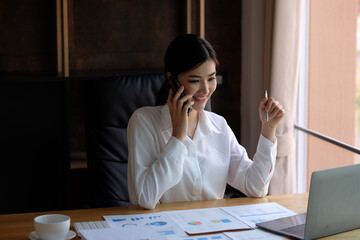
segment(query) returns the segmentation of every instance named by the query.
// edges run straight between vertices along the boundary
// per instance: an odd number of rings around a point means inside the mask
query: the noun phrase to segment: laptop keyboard
[[[305,224],[301,224],[297,225],[290,227],[282,229],[281,230],[281,231],[292,234],[293,235],[300,236],[304,236],[305,230]]]

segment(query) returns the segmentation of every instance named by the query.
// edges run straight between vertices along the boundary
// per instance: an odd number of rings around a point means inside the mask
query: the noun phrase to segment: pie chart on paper
[[[157,226],[163,226],[167,224],[168,223],[161,221],[156,222],[150,223],[150,225]]]
[[[198,221],[193,221],[189,222],[186,224],[194,226],[199,225],[203,224],[202,223]]]

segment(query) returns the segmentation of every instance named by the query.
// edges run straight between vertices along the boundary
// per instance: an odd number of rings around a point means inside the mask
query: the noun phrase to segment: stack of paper
[[[284,239],[280,236],[266,232],[259,229],[255,229],[255,224],[259,222],[266,221],[282,217],[295,215],[295,213],[276,203],[261,204],[227,207],[163,212],[148,214],[122,215],[104,216],[104,224],[75,223],[74,225],[80,236],[85,239],[90,240],[94,239],[98,240],[107,239],[105,240],[120,239],[133,240],[146,239],[150,240],[154,239],[159,240],[163,239],[172,240],[210,240],[263,239]]]

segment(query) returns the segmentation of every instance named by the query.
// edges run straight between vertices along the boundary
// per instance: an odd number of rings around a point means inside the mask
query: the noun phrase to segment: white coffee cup
[[[70,225],[70,217],[66,215],[58,214],[44,214],[46,215],[41,215],[34,218],[34,226],[36,233],[39,237],[42,240],[57,240],[64,239],[69,231]]]

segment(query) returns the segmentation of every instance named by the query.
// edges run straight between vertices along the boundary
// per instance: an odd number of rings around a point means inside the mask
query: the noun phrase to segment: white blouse
[[[131,204],[151,209],[159,203],[200,200],[223,199],[227,182],[247,196],[260,197],[267,195],[269,182],[273,174],[276,156],[277,142],[273,143],[261,135],[259,139],[257,150],[253,160],[250,160],[245,149],[241,146],[224,118],[212,112],[205,111],[199,112],[199,122],[193,140],[188,137],[182,142],[172,136],[172,125],[168,105],[161,106],[140,108],[134,113],[129,121],[127,133],[128,139],[128,188]]]

